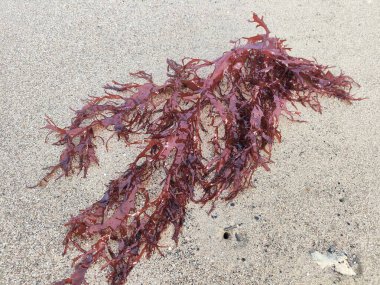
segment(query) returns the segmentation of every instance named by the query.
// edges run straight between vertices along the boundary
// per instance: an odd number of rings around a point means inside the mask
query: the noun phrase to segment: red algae
[[[68,176],[82,172],[86,177],[89,167],[98,163],[95,141],[100,131],[107,130],[128,145],[135,143],[130,137],[137,134],[147,137],[140,143],[143,149],[120,177],[110,182],[103,197],[67,222],[68,232],[64,241],[64,254],[71,246],[81,253],[73,262],[74,269],[71,276],[54,284],[86,284],[86,273],[97,261],[108,270],[108,284],[125,284],[129,274],[142,257],[150,258],[155,252],[161,253],[159,242],[164,232],[170,227],[175,228],[172,238],[177,244],[185,218],[186,206],[191,202],[205,204],[209,202],[212,210],[216,200],[230,200],[252,184],[252,174],[260,167],[269,170],[272,147],[275,141],[281,141],[281,134],[278,128],[280,116],[296,122],[299,115],[296,108],[297,103],[321,113],[320,97],[333,97],[349,103],[356,99],[351,94],[351,88],[356,84],[351,78],[342,74],[334,76],[327,67],[310,60],[290,56],[283,40],[271,36],[270,32],[263,19],[253,14],[252,22],[264,30],[263,34],[241,39],[235,42],[233,48],[214,60],[186,58],[179,63],[168,59],[168,78],[162,85],[155,84],[150,75],[142,71],[130,74],[144,83],[124,83],[113,82],[105,86],[105,95],[101,97],[91,97],[83,108],[76,111],[70,126],[61,129],[48,117],[46,127],[59,138],[54,144],[64,148],[57,164],[50,167],[48,172],[38,185],[42,187],[54,177]],[[147,188],[153,176],[160,168],[165,173],[158,196],[153,197]],[[205,144],[211,147],[213,158],[207,160],[202,153]],[[202,142],[201,132],[212,132],[212,139],[207,142]],[[212,70],[206,77],[198,75],[202,69]],[[94,238],[96,242],[86,250],[83,245]],[[207,125],[201,118],[204,112],[211,121]],[[195,193],[195,187],[201,189],[201,195]],[[111,247],[111,243],[117,243],[117,249]]]

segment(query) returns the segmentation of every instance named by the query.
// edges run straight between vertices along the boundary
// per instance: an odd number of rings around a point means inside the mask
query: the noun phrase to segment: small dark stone
[[[333,245],[331,245],[328,249],[327,251],[330,253],[334,253],[336,251],[336,247]]]
[[[247,260],[244,258],[241,259],[243,262]]]
[[[340,198],[339,200],[340,202],[344,202],[344,198]]]
[[[235,204],[236,203],[232,202],[231,201],[230,206],[235,206]]]
[[[260,218],[260,216],[254,216],[254,217],[257,222]]]
[[[230,237],[230,233],[226,232],[223,234],[223,238],[225,239],[229,239]]]

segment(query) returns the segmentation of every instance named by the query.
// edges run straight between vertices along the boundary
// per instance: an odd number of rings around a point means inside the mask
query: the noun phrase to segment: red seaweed
[[[292,121],[298,121],[297,103],[321,113],[320,97],[333,97],[349,103],[356,99],[351,94],[351,89],[356,83],[345,74],[333,75],[328,67],[307,59],[290,56],[283,40],[272,36],[262,17],[253,14],[252,22],[264,29],[264,33],[234,41],[234,47],[213,61],[186,57],[180,63],[167,59],[168,79],[161,85],[154,83],[152,76],[142,71],[130,74],[144,83],[125,83],[113,82],[105,86],[105,95],[101,97],[91,97],[83,108],[75,112],[75,116],[68,127],[60,128],[48,117],[46,127],[59,138],[53,145],[64,147],[57,164],[50,167],[49,171],[38,185],[42,187],[54,177],[61,177],[83,172],[84,178],[92,165],[98,164],[95,141],[102,130],[107,130],[127,145],[140,144],[143,149],[120,177],[110,182],[103,197],[67,222],[68,231],[64,241],[64,254],[70,247],[78,250],[80,254],[73,262],[74,270],[71,276],[54,284],[87,284],[85,277],[88,269],[98,262],[108,270],[108,284],[125,284],[129,274],[142,257],[150,258],[155,252],[161,253],[159,242],[165,231],[170,227],[174,229],[172,238],[177,244],[184,222],[187,205],[191,202],[203,204],[210,202],[210,212],[214,209],[215,202],[219,200],[229,201],[252,184],[252,175],[260,166],[269,171],[272,147],[275,141],[281,142],[281,134],[278,128],[280,115]],[[155,196],[149,189],[153,175],[160,171],[165,174]],[[84,248],[84,243],[95,241],[90,248]],[[199,75],[203,70],[211,70],[207,76]],[[143,140],[135,141],[135,136],[143,136]],[[205,142],[205,133],[212,138]],[[204,155],[209,150],[211,157]]]

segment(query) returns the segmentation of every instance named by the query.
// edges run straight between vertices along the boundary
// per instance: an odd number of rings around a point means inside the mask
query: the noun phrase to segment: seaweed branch
[[[214,60],[186,58],[179,63],[168,59],[168,79],[161,85],[155,83],[150,75],[142,71],[130,74],[144,83],[125,83],[113,82],[105,86],[105,96],[90,98],[82,109],[76,111],[69,127],[60,128],[48,117],[46,127],[59,138],[54,144],[64,148],[57,164],[50,167],[48,172],[38,185],[43,186],[54,177],[68,176],[82,172],[86,177],[89,167],[98,163],[95,141],[102,130],[106,130],[129,145],[136,142],[144,145],[143,149],[120,177],[110,182],[102,198],[67,222],[68,232],[64,241],[64,254],[70,247],[79,250],[80,254],[74,261],[74,270],[71,276],[54,284],[86,284],[86,273],[96,262],[100,262],[103,268],[108,268],[108,284],[124,284],[133,267],[144,257],[148,258],[160,250],[159,241],[166,230],[171,226],[175,229],[172,238],[177,244],[185,218],[186,208],[189,202],[204,204],[210,202],[212,211],[217,200],[229,201],[251,184],[253,172],[260,167],[269,170],[272,147],[275,141],[281,142],[281,134],[278,128],[280,117],[283,116],[292,121],[298,121],[299,113],[296,107],[298,103],[321,113],[320,97],[333,97],[349,103],[356,99],[350,94],[355,82],[345,74],[333,75],[327,66],[321,65],[312,60],[290,56],[283,40],[272,36],[263,19],[254,14],[251,20],[264,30],[263,34],[241,39],[235,42],[233,48]],[[158,195],[154,196],[147,187],[158,170],[165,173]],[[211,149],[213,157],[207,159],[204,154],[206,148]],[[84,243],[93,239],[97,241],[89,248],[84,248]],[[212,132],[212,139],[204,141],[203,133]],[[134,135],[144,135],[144,140],[137,142],[133,140]],[[205,68],[213,70],[205,77],[199,75]],[[202,195],[196,195],[196,187],[200,189]],[[116,242],[117,248],[111,246]]]

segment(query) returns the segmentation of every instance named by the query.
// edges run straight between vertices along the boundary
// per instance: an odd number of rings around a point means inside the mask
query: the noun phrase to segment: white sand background
[[[0,0],[0,7],[0,233],[0,284],[48,284],[70,274],[70,255],[62,258],[62,242],[65,232],[64,222],[101,197],[107,182],[123,170],[136,152],[113,143],[110,154],[100,148],[101,166],[92,169],[87,180],[77,177],[60,180],[44,189],[27,189],[25,185],[31,185],[44,175],[42,168],[55,162],[60,150],[45,143],[44,114],[48,114],[60,125],[67,125],[73,113],[68,107],[79,108],[87,95],[102,95],[102,85],[111,79],[126,81],[128,72],[142,69],[152,73],[158,82],[165,80],[166,58],[177,60],[185,56],[214,59],[231,47],[229,40],[256,34],[254,25],[248,23],[252,10],[264,16],[274,35],[287,39],[293,55],[316,58],[321,63],[338,66],[362,85],[356,95],[370,99],[348,106],[335,100],[324,100],[325,109],[323,116],[304,109],[303,117],[309,123],[301,124],[282,123],[283,143],[274,147],[271,173],[257,172],[254,189],[248,189],[231,204],[219,204],[212,217],[206,214],[206,209],[191,205],[179,247],[165,250],[166,257],[156,256],[139,264],[130,275],[130,284],[380,284],[380,195],[379,130],[380,126],[379,61],[380,4],[378,0],[252,1],[131,1],[45,1]],[[357,275],[344,277],[330,269],[322,269],[310,259],[310,251],[325,252],[331,246],[346,253]],[[223,239],[224,227],[241,224],[231,231],[231,239]],[[102,274],[90,284],[105,284]]]

